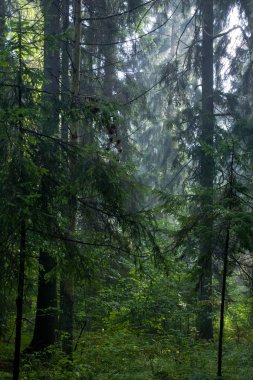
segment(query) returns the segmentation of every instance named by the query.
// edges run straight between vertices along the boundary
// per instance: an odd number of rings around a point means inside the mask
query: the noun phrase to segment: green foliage
[[[215,379],[217,330],[225,231],[229,221],[231,233],[225,327],[224,380],[252,380],[252,252],[252,119],[250,85],[250,50],[245,46],[236,49],[242,61],[232,62],[235,85],[231,94],[224,91],[222,84],[221,64],[226,57],[229,35],[217,41],[215,56],[217,87],[214,98],[217,112],[226,116],[217,116],[214,148],[200,140],[201,93],[198,89],[200,82],[200,17],[198,9],[192,18],[196,2],[182,1],[183,18],[172,2],[153,2],[131,14],[125,14],[126,9],[141,5],[140,1],[120,2],[116,1],[85,1],[84,17],[91,15],[83,24],[87,30],[83,37],[81,97],[73,100],[71,92],[52,94],[43,91],[50,82],[43,67],[43,44],[52,53],[62,40],[71,43],[73,29],[71,25],[57,36],[48,36],[48,41],[43,40],[43,19],[39,2],[8,2],[4,47],[0,53],[0,232],[0,339],[0,378],[11,378],[16,289],[17,285],[20,232],[20,220],[24,221],[27,228],[24,312],[22,347],[27,347],[31,339],[36,308],[39,252],[46,251],[57,263],[45,276],[45,280],[56,279],[59,289],[60,277],[67,272],[75,275],[75,340],[77,346],[72,362],[63,354],[58,345],[22,358],[21,380],[101,380],[207,380]],[[196,318],[199,308],[196,298],[196,285],[201,277],[201,257],[198,261],[200,236],[209,237],[209,220],[213,222],[214,242],[212,300],[216,343],[197,342]],[[196,185],[201,147],[205,155],[214,157],[216,174],[213,192]],[[78,144],[72,144],[67,132],[63,141],[60,130],[66,122],[68,129],[75,121],[79,124],[80,134]],[[215,25],[221,28],[234,1],[216,3],[216,8],[225,10],[222,17],[216,17]],[[201,207],[201,199],[213,197],[213,203]],[[75,213],[75,226],[70,228],[70,212]],[[159,34],[149,34],[150,26],[159,29]],[[124,12],[119,18],[106,16],[116,12]],[[126,44],[113,44],[129,38],[134,40]],[[249,24],[245,35],[248,44],[250,29]],[[98,90],[91,82],[95,77],[99,86]],[[138,42],[138,36],[146,33],[147,37]],[[246,10],[247,2],[238,2]],[[15,9],[21,5],[21,13]],[[102,44],[111,41],[111,46]]]
[[[211,380],[216,379],[215,372],[216,359],[215,344],[211,343],[199,343],[190,338],[184,337],[180,342],[172,335],[160,336],[136,335],[124,332],[111,333],[105,332],[86,333],[82,338],[74,355],[73,363],[68,360],[57,347],[50,348],[44,353],[31,355],[23,358],[21,380],[58,380],[62,379],[75,380],[79,379],[88,380],[128,380],[132,379],[145,380],[168,380],[198,380],[202,379]],[[226,363],[224,367],[224,380],[251,380],[253,373],[252,368],[251,342],[236,343],[232,340],[225,344],[224,358],[226,358]],[[1,363],[7,367],[11,346],[0,345]],[[6,376],[0,371],[0,378],[9,379],[8,368],[6,368]]]

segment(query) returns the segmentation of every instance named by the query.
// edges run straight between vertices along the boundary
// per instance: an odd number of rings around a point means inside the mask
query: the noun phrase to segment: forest
[[[0,379],[26,380],[253,380],[253,46],[253,0],[0,0]]]

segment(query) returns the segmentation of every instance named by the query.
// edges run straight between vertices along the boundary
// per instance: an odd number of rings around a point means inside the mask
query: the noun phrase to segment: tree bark
[[[219,341],[218,349],[217,372],[217,376],[220,377],[222,376],[222,365],[223,343],[224,327],[225,305],[226,288],[227,280],[228,264],[229,250],[230,240],[231,222],[231,218],[230,214],[232,209],[233,202],[234,182],[234,147],[233,147],[231,163],[230,167],[229,180],[229,187],[227,196],[225,200],[228,204],[228,216],[225,241],[224,247],[223,262],[222,290],[221,295],[220,318]]]
[[[199,286],[199,301],[198,326],[199,338],[204,339],[213,339],[212,310],[212,303],[211,299],[212,293],[212,259],[213,223],[212,215],[213,195],[214,166],[213,149],[214,123],[213,88],[214,79],[213,68],[213,1],[202,0],[202,27],[203,31],[202,38],[202,115],[200,137],[200,141],[201,147],[199,161],[200,166],[199,181],[202,191],[200,205],[203,216],[202,225],[204,229],[200,236],[200,243],[199,264],[201,272]]]
[[[62,286],[62,299],[64,312],[62,318],[62,330],[64,334],[63,343],[63,350],[72,360],[73,350],[73,331],[74,297],[74,278],[73,273],[69,272],[64,275]],[[74,38],[73,61],[72,84],[72,107],[77,110],[79,105],[80,85],[81,48],[81,22],[82,0],[75,0],[74,7]],[[68,213],[69,223],[69,233],[74,234],[76,230],[77,199],[70,188],[70,196]],[[70,141],[71,145],[77,145],[78,143],[79,124],[78,115],[76,115],[70,126]],[[72,153],[69,158],[70,176],[70,187],[72,186],[75,180],[75,175],[76,157],[75,153]],[[69,251],[69,258],[72,258],[71,247],[67,248]]]
[[[39,258],[39,264],[40,266],[39,275],[38,292],[36,314],[35,327],[32,341],[30,345],[30,349],[34,351],[38,351],[43,349],[55,343],[56,332],[57,326],[57,304],[56,281],[54,276],[48,280],[45,276],[54,268],[56,264],[54,259],[48,253],[41,250]]]
[[[69,49],[70,49],[69,43],[67,38],[63,40],[61,47],[61,54],[62,58],[61,63],[61,76],[62,78],[61,87],[62,105],[63,109],[69,105],[70,95],[69,65],[70,61],[69,57],[70,53]],[[67,300],[68,298],[65,291],[64,284],[64,280],[63,275],[61,275],[60,288],[60,310],[59,327],[60,331],[66,331],[67,328],[65,324],[66,320],[66,316],[70,309],[69,308]],[[63,0],[62,5],[62,33],[64,33],[68,30],[69,26],[69,17],[70,7],[69,0]],[[61,138],[65,141],[69,141],[69,127],[68,118],[66,118],[63,111],[62,117]],[[67,212],[65,207],[63,213],[67,218]],[[63,350],[66,351],[66,349]]]
[[[252,62],[253,52],[253,0],[241,0],[240,2],[243,10],[248,21],[249,30],[251,35],[248,39],[248,49],[250,58],[250,62]],[[243,95],[247,98],[248,104],[248,110],[249,114],[252,113],[253,96],[252,85],[252,80],[251,78],[250,82],[247,76],[245,81],[246,87],[243,92]],[[253,327],[253,267],[251,273],[252,278],[249,283],[250,293],[250,297],[252,304],[251,311],[249,317],[250,326]],[[253,147],[253,132],[245,139],[247,147],[250,151]],[[252,73],[252,67],[250,67],[250,76],[252,79]],[[253,158],[251,158],[251,165],[253,162]]]
[[[69,64],[70,60],[69,57],[70,53],[69,49],[70,49],[69,43],[67,38],[65,37],[62,43],[61,50],[62,59],[61,62],[61,75],[62,79],[61,84],[62,107],[67,107],[69,103],[70,98],[70,94],[69,92],[70,88],[69,73]],[[64,33],[68,30],[69,26],[69,13],[70,7],[69,0],[62,0],[62,15],[63,13],[62,22],[62,32]],[[68,141],[68,123],[63,113],[62,119],[62,123],[61,136],[64,141]]]
[[[47,1],[48,0],[42,0],[42,9],[44,17],[44,75],[45,79],[43,87],[44,92],[43,99],[44,107],[46,111],[45,120],[42,126],[43,133],[50,136],[58,132],[59,122],[58,106],[59,90],[60,61],[59,46],[57,39],[59,32],[60,9],[58,0]],[[54,276],[47,280],[47,275],[55,269],[56,262],[52,255],[47,250],[41,249],[39,253],[39,271],[38,288],[37,309],[36,313],[34,335],[27,352],[36,350],[41,350],[54,343],[58,326],[58,315],[56,287],[56,277]],[[44,175],[42,179],[41,188],[41,206],[42,212],[47,214],[50,197],[51,186],[49,176]],[[46,144],[41,144],[41,157],[42,165],[49,170],[53,170],[54,161],[51,152]],[[45,223],[49,230],[52,223],[52,219],[48,217]]]
[[[0,4],[0,55],[2,51],[3,51],[5,42],[5,1],[1,1]],[[2,326],[4,326],[6,322],[6,313],[3,306],[2,308],[1,306],[0,313],[0,337],[1,339],[4,335],[4,331],[6,329]],[[0,259],[0,267],[3,269],[0,271],[4,270],[4,260],[2,256]],[[4,299],[6,298],[3,291],[0,291],[0,296],[2,299],[2,306],[4,303]],[[3,72],[3,68],[0,64],[0,79],[2,82]],[[0,98],[0,107],[2,107],[3,87],[1,87],[2,96]]]
[[[221,300],[220,315],[220,323],[219,336],[218,357],[217,376],[220,377],[222,376],[222,363],[223,341],[224,322],[225,306],[226,284],[227,278],[228,256],[229,251],[230,233],[230,222],[228,222],[228,224],[226,234],[225,245],[224,250],[223,267],[222,288]]]
[[[116,58],[116,51],[114,43],[116,39],[115,37],[117,34],[117,25],[113,19],[109,19],[104,21],[102,26],[106,29],[104,33],[106,37],[106,40],[110,45],[102,48],[105,61],[104,75],[103,86],[103,91],[105,96],[110,101],[113,95],[114,87],[116,76],[116,69],[114,63],[117,59]],[[103,8],[106,9],[106,3]]]
[[[25,269],[25,262],[26,240],[26,232],[25,223],[22,219],[21,223],[20,236],[20,251],[19,266],[18,289],[18,293],[16,301],[16,306],[17,310],[16,315],[16,323],[15,346],[14,359],[13,368],[13,380],[19,380],[20,364],[20,354],[21,342],[22,330],[23,308],[24,289]]]
[[[0,47],[1,49],[3,44],[5,32],[5,13],[6,9],[5,1],[3,0],[0,3]]]
[[[13,380],[19,380],[20,364],[21,343],[22,331],[23,307],[25,272],[26,246],[26,223],[22,207],[20,213],[20,236],[19,259],[18,286],[17,296],[16,303],[16,321],[15,344],[14,358],[13,369]],[[23,86],[22,77],[22,26],[21,13],[19,13],[19,35],[18,40],[19,50],[18,57],[19,61],[18,80],[18,106],[20,110],[22,107],[22,84]],[[23,194],[23,188],[22,190],[24,176],[23,169],[23,141],[22,120],[19,120],[18,123],[20,143],[19,161],[20,163],[20,176],[19,181],[21,186],[20,189],[20,193]]]

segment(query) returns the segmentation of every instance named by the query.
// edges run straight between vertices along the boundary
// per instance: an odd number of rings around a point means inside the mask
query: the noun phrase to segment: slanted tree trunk
[[[199,175],[199,181],[202,191],[200,202],[201,210],[203,214],[202,224],[203,228],[200,238],[199,267],[200,265],[199,296],[199,310],[197,323],[197,327],[199,334],[199,338],[204,339],[213,339],[212,304],[211,298],[212,294],[212,272],[213,230],[213,220],[212,216],[213,194],[214,168],[213,147],[214,126],[213,97],[213,84],[214,80],[213,69],[213,0],[202,0],[202,26],[203,30],[202,37],[202,114],[200,136],[200,141],[201,147],[199,159],[200,172]]]
[[[60,9],[58,0],[50,0],[52,1],[42,0],[42,9],[44,17],[44,75],[45,79],[43,87],[44,94],[43,97],[45,112],[45,120],[43,121],[42,128],[43,134],[51,136],[58,130],[59,124],[58,106],[59,88],[60,62],[59,45],[57,41],[57,36],[59,32]],[[46,249],[41,249],[39,253],[39,266],[38,293],[35,326],[33,338],[27,351],[40,350],[45,348],[55,342],[56,332],[58,325],[57,297],[55,276],[46,276],[55,269],[56,262],[52,255]],[[45,174],[42,179],[41,188],[41,209],[42,213],[48,214],[47,210],[49,205],[50,193],[52,189],[49,176]],[[48,145],[41,143],[41,157],[42,165],[49,170],[53,170],[54,160],[52,151],[48,151]],[[52,220],[49,216],[45,222],[49,232]]]

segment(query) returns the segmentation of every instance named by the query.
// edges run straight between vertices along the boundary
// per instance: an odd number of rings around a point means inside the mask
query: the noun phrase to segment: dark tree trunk
[[[61,50],[62,54],[61,71],[61,90],[63,107],[67,107],[69,103],[70,97],[69,65],[70,47],[67,39],[62,42]],[[69,0],[62,0],[62,31],[63,33],[67,31],[69,27],[69,8],[70,10]],[[62,120],[62,131],[61,136],[63,140],[68,141],[68,123],[63,113]]]
[[[25,273],[26,245],[26,224],[24,214],[21,206],[20,213],[20,235],[19,258],[18,287],[16,303],[16,321],[15,344],[14,358],[13,369],[13,380],[19,380],[20,364],[21,343],[22,331],[23,307]],[[18,56],[19,60],[18,83],[18,106],[21,110],[22,106],[22,39],[22,33],[21,14],[19,14],[19,35],[18,40],[19,48],[19,52]],[[20,167],[20,176],[19,181],[21,186],[20,189],[20,194],[23,194],[23,181],[24,177],[23,168],[23,141],[22,120],[19,120],[18,123],[20,143],[19,159]]]
[[[3,0],[1,1],[0,2],[0,48],[1,48],[3,43],[1,42],[4,40],[5,28],[5,6],[6,8],[5,1]]]
[[[17,310],[16,315],[16,324],[15,347],[14,357],[13,372],[13,380],[19,380],[20,362],[20,354],[21,342],[22,330],[23,308],[24,287],[25,271],[25,261],[26,239],[26,235],[25,222],[21,220],[20,241],[20,251],[19,266],[18,289],[18,293],[16,301],[16,306]]]
[[[42,0],[42,9],[44,17],[44,75],[45,79],[43,87],[44,95],[45,120],[42,125],[43,133],[50,136],[58,132],[59,122],[58,108],[59,88],[60,63],[59,44],[56,37],[59,33],[60,9],[58,0],[46,1],[48,0]],[[40,266],[39,273],[38,290],[37,307],[34,333],[32,341],[27,351],[40,350],[55,342],[56,332],[58,325],[57,297],[56,290],[56,277],[54,276],[47,280],[47,275],[55,269],[56,261],[48,251],[41,249],[39,253],[39,262]],[[41,187],[41,207],[43,213],[48,214],[48,205],[50,197],[50,191],[53,191],[49,176],[43,175]],[[42,165],[50,171],[54,169],[54,159],[52,155],[56,153],[50,150],[46,144],[41,144],[41,155]],[[52,219],[46,217],[45,224],[49,230],[52,223]]]
[[[55,0],[42,0],[43,9],[42,7],[44,18],[44,74],[45,80],[43,85],[45,109],[50,113],[46,115],[46,121],[43,125],[43,132],[52,135],[56,132],[58,132],[59,120],[59,94],[60,86],[59,88],[60,68],[60,44],[57,38],[60,31],[60,8],[59,1]]]
[[[228,212],[229,210],[228,216],[225,241],[224,247],[223,262],[222,290],[221,293],[220,320],[219,341],[218,349],[217,372],[217,376],[220,377],[222,376],[222,365],[223,343],[224,327],[225,305],[226,288],[227,280],[228,265],[229,251],[230,240],[231,222],[231,217],[230,215],[232,208],[234,197],[234,146],[233,149],[231,162],[229,177],[229,187],[227,197],[225,200],[228,206]]]
[[[1,1],[0,4],[0,52],[2,52],[4,48],[5,40],[5,1]],[[2,300],[1,304],[2,306],[0,310],[0,338],[4,336],[5,330],[4,326],[6,322],[6,315],[5,308],[3,307],[6,297],[4,292],[4,288],[1,292],[0,290],[0,296]],[[4,269],[4,258],[0,256],[0,263],[1,273]],[[2,81],[3,72],[3,68],[0,64],[0,81]],[[0,98],[0,105],[1,109],[2,107],[3,86],[1,89],[2,95]]]
[[[253,31],[253,4],[252,0],[244,0],[242,1],[241,2],[242,8],[244,9],[246,17],[247,17],[249,26],[252,35]],[[252,42],[252,37],[251,39],[251,44]]]
[[[69,273],[68,277],[64,277],[61,283],[62,310],[61,326],[61,330],[64,334],[62,342],[62,348],[66,355],[71,359],[73,354],[73,326],[74,320],[73,316],[74,310],[74,282],[72,277]]]
[[[41,250],[39,258],[39,266],[40,264],[38,290],[37,307],[34,334],[33,339],[30,345],[30,348],[35,351],[44,349],[55,342],[55,338],[57,325],[57,305],[56,301],[57,297],[56,290],[56,283],[54,275],[51,279],[45,278],[45,275],[49,273],[56,265],[55,260],[47,253]]]
[[[212,310],[212,305],[211,301],[212,289],[212,259],[213,223],[212,216],[213,194],[214,166],[213,151],[214,120],[213,107],[213,84],[214,80],[213,76],[213,0],[206,1],[202,0],[202,26],[203,30],[202,41],[202,114],[200,138],[201,148],[199,160],[200,166],[199,182],[202,189],[202,193],[200,201],[201,209],[203,216],[202,224],[203,228],[200,238],[200,249],[199,264],[201,271],[199,286],[199,298],[198,330],[200,339],[213,339]]]
[[[253,260],[251,260],[251,265],[252,267],[251,272],[251,276],[249,285],[250,291],[249,289],[251,304],[251,306],[249,318],[250,327],[253,328]]]
[[[73,273],[69,272],[70,273],[65,272],[63,277],[61,286],[62,294],[62,298],[63,314],[61,319],[62,329],[64,334],[63,343],[63,350],[72,360],[73,348],[73,335],[74,313],[74,278]],[[81,53],[81,20],[82,0],[75,0],[74,5],[74,38],[73,57],[72,88],[72,106],[77,107],[79,103],[80,87],[80,75]],[[70,196],[68,208],[69,232],[72,236],[76,230],[76,223],[77,201],[75,193],[74,195],[72,189],[70,189]],[[70,131],[70,141],[72,145],[78,145],[79,121],[78,120],[71,120]],[[75,175],[76,157],[75,153],[72,153],[69,158],[70,178],[70,187],[72,186],[75,180]],[[67,247],[69,258],[73,258],[72,247]]]
[[[243,92],[243,96],[247,99],[248,107],[248,116],[251,118],[253,99],[252,82],[253,84],[252,68],[252,64],[251,64],[253,56],[253,0],[241,0],[240,2],[243,10],[244,10],[246,18],[247,19],[250,32],[250,36],[247,40],[248,44],[248,50],[250,59],[249,63],[249,67],[245,74],[244,85]],[[251,274],[251,278],[249,281],[249,291],[251,302],[251,309],[249,317],[250,326],[253,327],[253,268],[252,266]],[[251,151],[253,147],[253,132],[251,128],[251,134],[247,129],[245,137],[243,138],[246,143],[248,151]],[[249,123],[247,127],[248,129],[250,124],[252,129],[252,125],[253,124]],[[253,158],[251,158],[251,164],[253,164]],[[253,266],[253,259],[252,264]]]
[[[67,39],[62,42],[61,50],[62,52],[61,71],[62,83],[61,87],[62,99],[63,107],[68,106],[70,99],[70,90],[69,69],[69,65],[70,47]],[[70,319],[66,316],[71,310],[68,304],[68,298],[65,293],[64,275],[62,275],[60,286],[60,314],[59,325],[60,331],[66,331],[66,319]],[[69,0],[63,0],[62,5],[62,33],[66,32],[69,26],[69,15],[70,7]],[[69,125],[68,121],[63,112],[62,118],[62,122],[61,137],[64,141],[68,141],[69,137]],[[65,208],[62,213],[67,217],[67,211]],[[68,348],[62,348],[66,352]],[[63,340],[63,346],[65,343],[64,338]]]
[[[228,256],[229,251],[230,231],[230,222],[228,222],[228,224],[226,234],[224,252],[223,263],[223,267],[222,288],[221,300],[220,315],[220,323],[219,336],[218,357],[217,376],[220,377],[222,376],[222,362],[223,342],[224,322],[225,306],[226,284],[227,278]]]

